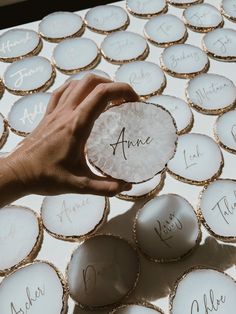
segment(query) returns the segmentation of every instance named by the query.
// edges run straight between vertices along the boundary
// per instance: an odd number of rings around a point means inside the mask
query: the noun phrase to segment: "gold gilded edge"
[[[223,236],[218,234],[213,231],[207,223],[201,210],[201,203],[202,197],[205,192],[208,188],[209,185],[212,184],[217,181],[230,181],[235,183],[236,185],[236,181],[235,179],[223,178],[219,178],[215,180],[208,185],[205,185],[201,191],[200,192],[198,198],[197,209],[197,215],[202,224],[208,232],[211,235],[217,239],[223,242],[235,243],[236,241],[236,236]]]
[[[126,2],[126,8],[128,12],[132,15],[137,18],[148,19],[152,18],[152,17],[167,13],[168,11],[168,5],[166,2],[162,9],[156,12],[152,13],[139,13],[132,11],[132,10],[128,5],[127,0]]]
[[[128,244],[131,249],[135,252],[137,264],[138,272],[137,270],[137,275],[132,287],[131,288],[125,295],[116,302],[114,303],[101,306],[91,306],[84,304],[81,303],[74,299],[73,298],[71,294],[70,295],[70,296],[75,303],[82,309],[87,310],[100,310],[118,307],[121,303],[123,300],[127,299],[130,295],[135,289],[138,283],[140,275],[141,268],[139,256],[138,251],[135,245],[129,240],[125,238],[118,235],[115,235],[111,233],[98,233],[90,236],[83,240],[83,242],[79,244],[79,246],[73,251],[69,261],[66,268],[65,275],[66,280],[67,284],[68,282],[69,273],[68,275],[69,267],[69,266],[72,260],[74,254],[80,246],[84,244],[84,243],[92,238],[99,237],[107,237],[107,236],[115,238],[123,241],[127,244]],[[68,283],[68,287],[69,289],[69,285]]]
[[[0,138],[0,148],[2,148],[6,142],[8,137],[9,133],[8,123],[5,117],[0,113],[0,115],[3,119],[3,124],[4,124],[3,128],[3,132],[1,137]]]
[[[183,280],[192,272],[196,270],[212,270],[222,274],[229,278],[236,284],[236,281],[229,275],[223,271],[218,268],[214,267],[210,267],[202,265],[197,265],[190,268],[181,275],[183,276],[179,276],[175,282],[172,290],[169,296],[169,314],[174,314],[172,310],[173,310],[173,303],[176,296],[177,290],[180,283]]]
[[[236,22],[236,16],[234,17],[230,15],[227,13],[226,12],[224,9],[223,2],[221,2],[220,9],[221,14],[225,17],[232,22]]]
[[[179,261],[193,253],[199,246],[202,239],[201,224],[196,212],[190,202],[180,195],[173,193],[166,193],[168,194],[163,194],[159,196],[157,196],[157,198],[165,195],[169,196],[170,195],[180,197],[186,201],[188,203],[192,210],[194,214],[197,221],[198,229],[198,235],[195,241],[195,245],[186,252],[180,256],[173,258],[156,258],[152,257],[144,251],[144,250],[139,244],[139,242],[137,236],[136,228],[138,220],[140,213],[145,205],[150,201],[152,201],[150,199],[146,201],[143,205],[143,206],[137,213],[134,219],[132,231],[134,241],[137,247],[142,254],[142,255],[146,257],[149,261],[159,263],[168,263],[175,262]]]
[[[5,86],[4,85],[0,77],[0,99],[1,99],[4,93]]]
[[[43,241],[43,226],[42,221],[39,215],[34,211],[30,208],[25,206],[17,205],[8,205],[2,208],[7,208],[11,207],[15,208],[19,208],[23,210],[26,210],[34,214],[35,218],[37,219],[39,231],[38,229],[38,235],[36,239],[36,241],[32,249],[27,255],[25,258],[15,265],[14,265],[9,268],[2,270],[0,268],[0,276],[5,276],[13,272],[22,267],[22,266],[31,262],[36,258],[41,248]]]
[[[86,240],[86,239],[95,233],[107,222],[107,218],[110,212],[110,202],[108,197],[104,197],[105,199],[105,203],[103,215],[101,219],[95,226],[93,226],[95,227],[85,234],[81,235],[74,235],[68,236],[59,234],[55,232],[50,231],[46,226],[44,223],[44,221],[42,213],[44,204],[46,197],[43,200],[40,210],[40,215],[43,225],[44,228],[48,234],[57,239],[70,242],[78,242]]]
[[[204,0],[196,0],[193,2],[188,2],[182,3],[176,2],[173,0],[167,0],[168,3],[173,6],[181,9],[184,9],[196,4],[200,4],[203,3]]]
[[[125,304],[122,305],[117,307],[110,312],[108,313],[111,314],[116,314],[117,312],[118,311],[126,308],[127,307],[134,305],[136,305],[151,309],[152,309],[159,313],[160,314],[164,314],[164,312],[158,307],[150,303],[145,300],[142,300],[138,301],[138,300],[133,303],[129,303]]]

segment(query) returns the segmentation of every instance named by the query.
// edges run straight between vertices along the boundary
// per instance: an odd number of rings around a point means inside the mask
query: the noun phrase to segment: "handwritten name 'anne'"
[[[33,69],[29,69],[29,71],[27,68],[23,68],[10,75],[11,78],[15,78],[14,86],[18,88],[19,87],[21,86],[24,81],[25,78],[30,77],[38,73],[43,72],[44,68],[43,66],[39,66]]]
[[[220,311],[219,310],[223,305],[226,301],[226,296],[222,295],[221,296],[217,298],[213,289],[210,289],[208,294],[204,294],[203,296],[203,300],[201,301],[203,308],[200,305],[200,301],[196,300],[193,301],[191,305],[191,314],[196,314],[201,312],[202,313],[208,314],[216,312]]]
[[[113,155],[115,155],[119,146],[120,148],[121,146],[123,158],[126,160],[127,160],[126,154],[126,150],[129,149],[136,147],[138,147],[150,145],[150,144],[153,140],[150,136],[146,137],[146,139],[140,139],[138,138],[137,140],[133,141],[126,139],[125,134],[126,129],[127,128],[123,127],[120,133],[116,142],[109,145],[112,147],[113,151]]]
[[[224,196],[221,198],[219,200],[211,209],[213,211],[218,211],[223,219],[223,220],[228,226],[230,223],[230,217],[231,219],[233,215],[236,214],[236,191],[233,191],[234,197],[235,198],[234,201],[230,201],[228,197],[226,196]]]
[[[69,207],[65,200],[63,200],[61,210],[57,215],[57,218],[58,216],[60,222],[63,223],[64,219],[71,223],[73,222],[73,220],[72,215],[79,211],[82,208],[88,205],[89,205],[89,198],[85,198],[87,199],[83,199],[80,203],[76,203]]]

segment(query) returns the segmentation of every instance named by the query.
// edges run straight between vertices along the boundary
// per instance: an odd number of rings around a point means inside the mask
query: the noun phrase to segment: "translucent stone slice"
[[[102,172],[112,177],[133,183],[137,183],[147,181],[163,170],[168,162],[173,156],[175,151],[177,138],[175,125],[172,116],[164,109],[156,105],[138,102],[132,103],[125,103],[119,106],[110,107],[108,110],[101,114],[95,123],[87,143],[87,153],[89,161],[94,165]]]
[[[224,16],[230,20],[234,22],[236,22],[236,5],[235,0],[222,0],[221,5],[221,11]]]
[[[167,10],[167,5],[166,0],[157,0],[159,1],[153,0],[126,0],[126,6],[128,11],[132,14],[137,17],[145,18],[149,18],[152,16],[159,15],[157,14],[165,13]]]
[[[9,133],[6,120],[5,120],[4,116],[0,113],[0,147],[1,149],[4,145],[7,139]]]

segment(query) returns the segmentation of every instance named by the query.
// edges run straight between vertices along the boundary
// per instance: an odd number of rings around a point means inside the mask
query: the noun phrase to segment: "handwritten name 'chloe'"
[[[199,313],[210,314],[218,312],[222,307],[226,301],[226,296],[222,295],[218,297],[215,296],[215,292],[213,290],[211,288],[207,294],[203,294],[203,298],[200,301],[195,299],[192,303],[191,306],[191,314],[195,314]]]

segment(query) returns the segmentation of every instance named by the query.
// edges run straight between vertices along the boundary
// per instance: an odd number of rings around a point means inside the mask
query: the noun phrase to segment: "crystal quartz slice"
[[[145,302],[141,302],[139,303],[123,305],[122,305],[110,312],[109,314],[155,314],[159,313],[160,314],[164,314],[164,312],[159,308],[149,303]]]
[[[203,0],[168,0],[168,3],[174,6],[181,8],[186,8],[192,5],[198,4],[203,2]]]
[[[213,31],[208,33],[203,37],[202,44],[203,48],[207,53],[209,56],[217,60],[222,61],[232,61],[232,62],[236,61],[236,31],[233,29],[225,28],[221,28],[223,29],[217,29]]]
[[[133,201],[147,197],[149,197],[159,192],[162,188],[164,184],[165,177],[165,173],[162,173],[157,175],[151,179],[145,182],[137,184],[133,184],[132,189],[128,191],[123,192],[116,196],[119,198],[122,199],[129,201]]]
[[[42,242],[43,238],[43,234],[42,223],[37,214],[28,208],[18,206],[11,205],[1,208],[0,213],[0,250],[1,254],[0,265],[0,275],[4,275],[10,272],[19,266],[23,264],[33,260],[37,255],[40,249]],[[1,313],[5,313],[2,308]],[[0,303],[0,310],[1,308],[1,302]]]
[[[39,56],[32,56],[34,57],[29,57],[22,60],[16,61],[9,65],[6,70],[3,77],[4,83],[9,92],[18,95],[23,95],[34,92],[45,91],[51,86],[54,81],[55,77],[55,72],[49,60],[43,57]]]
[[[9,133],[7,123],[3,115],[0,112],[0,148],[2,148],[6,142],[7,138]]]
[[[38,125],[43,118],[46,112],[47,106],[49,102],[51,95],[50,93],[38,93],[36,94],[28,95],[21,98],[14,103],[8,115],[8,122],[12,131],[18,135],[25,136],[31,133]]]
[[[141,251],[147,258],[157,262],[166,262],[175,261],[180,259],[193,251],[193,250],[199,243],[201,239],[200,223],[192,206],[181,196],[173,194],[167,194],[158,196],[146,203],[139,211],[135,219],[134,226],[134,237],[137,245]]]
[[[38,54],[42,47],[42,42],[39,36],[35,31],[27,29],[12,29],[3,33],[0,37],[0,61],[11,62],[26,56]]]
[[[190,78],[208,70],[209,66],[209,61],[206,53],[199,48],[195,46],[188,44],[178,44],[165,48],[161,55],[160,61],[163,69],[170,75],[180,78]]]
[[[118,303],[125,297],[132,292],[137,283],[137,281],[139,274],[139,260],[136,250],[127,242],[116,236],[110,235],[97,235],[89,238],[82,243],[73,253],[67,269],[67,273],[70,297],[80,305],[85,308],[93,309],[101,307],[104,307]]]
[[[167,5],[166,0],[158,0],[160,1],[152,0],[126,0],[126,5],[128,12],[137,17],[144,18],[149,18],[153,16],[161,14],[166,12],[168,8]]]
[[[187,103],[181,99],[173,96],[163,95],[157,95],[148,99],[147,101],[151,103],[158,104],[165,108],[167,110],[168,110],[173,117],[176,123],[178,134],[188,133],[191,129],[194,121],[193,114]]]
[[[153,44],[162,47],[166,47],[178,43],[184,43],[187,38],[187,32],[185,24],[177,17],[171,14],[164,14],[159,16],[151,18],[144,26],[144,33],[146,38]]]
[[[168,166],[168,172],[176,178],[181,181],[187,183],[199,185],[203,185],[213,180],[219,176],[221,172],[223,165],[223,157],[221,151],[219,147],[213,139],[206,135],[194,133],[180,135],[178,139],[177,149],[174,158],[169,161]]]
[[[138,94],[142,97],[147,97],[154,94],[161,93],[164,89],[166,85],[166,80],[165,76],[163,72],[157,64],[151,62],[145,61],[137,61],[121,65],[120,68],[116,71],[115,78],[116,82],[124,82],[130,84],[136,92]]]
[[[221,5],[221,11],[224,16],[230,20],[234,22],[236,22],[236,5],[235,0],[222,0]]]
[[[41,209],[41,215],[44,226],[49,233],[59,239],[71,241],[76,241],[81,238],[96,231],[106,220],[109,210],[109,201],[104,197],[94,195],[64,194],[63,195],[53,196],[47,196],[44,200]]]
[[[86,75],[91,74],[97,75],[102,77],[105,78],[110,79],[110,76],[105,72],[99,69],[90,69],[92,70],[88,70],[82,71],[71,76],[68,80],[79,80],[83,79]]]
[[[217,8],[212,5],[205,3],[188,7],[183,13],[183,16],[185,23],[191,30],[199,32],[207,32],[211,31],[216,28],[221,27],[222,27],[224,22],[221,14]]]
[[[51,264],[41,261],[37,261],[21,268],[12,273],[0,283],[0,313],[27,313],[40,314],[44,313],[51,314],[66,314],[67,310],[67,301],[68,297],[67,288],[64,280],[56,268]]]
[[[105,174],[117,179],[121,179],[128,182],[135,183],[143,182],[149,180],[164,169],[167,163],[173,156],[175,152],[177,138],[175,125],[172,116],[164,109],[156,105],[138,102],[132,103],[125,103],[119,106],[114,106],[102,113],[95,123],[87,143],[87,153],[89,161]]]
[[[236,302],[236,284],[233,278],[222,272],[215,269],[201,267],[196,267],[185,272],[181,279],[177,280],[174,290],[170,296],[170,314],[197,313],[210,313],[231,314],[235,314]]]
[[[202,74],[190,80],[187,85],[186,92],[186,97],[190,105],[196,110],[202,113],[207,114],[219,114],[223,112],[227,111],[234,107],[236,100],[236,88],[233,82],[229,79],[223,76],[216,74],[209,73],[205,74]]]
[[[225,113],[217,118],[214,130],[214,134],[217,141],[221,146],[222,147],[228,151],[236,154],[236,110],[235,110]]]
[[[51,42],[58,42],[66,38],[79,36],[83,33],[84,29],[84,23],[82,18],[78,15],[74,13],[70,12],[58,11],[60,12],[55,12],[50,14],[43,18],[39,25],[38,29],[41,36],[45,39]]]
[[[199,216],[204,225],[210,234],[214,236],[220,240],[227,242],[236,241],[236,180],[226,179],[218,179],[208,185],[204,187],[203,191],[199,194],[199,209],[198,207]]]
[[[115,64],[119,64],[126,63],[132,61],[138,60],[142,60],[146,58],[149,52],[149,48],[147,43],[145,39],[139,34],[127,31],[119,31],[109,35],[105,38],[101,44],[101,51],[105,59],[110,62]]]
[[[53,52],[53,61],[58,70],[66,74],[70,74],[78,72],[83,70],[90,69],[96,66],[100,60],[100,53],[98,48],[95,42],[88,38],[70,38],[63,41],[56,46]]]
[[[89,29],[96,32],[104,34],[107,34],[114,31],[122,30],[126,29],[129,24],[129,19],[128,15],[124,9],[120,7],[113,5],[101,5],[90,9],[86,14],[85,17],[86,24]]]

